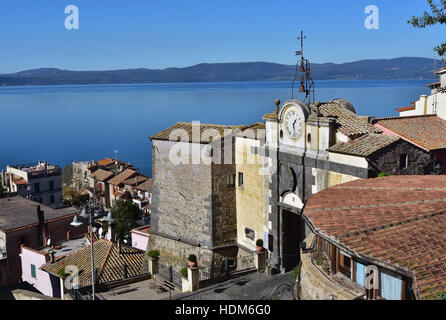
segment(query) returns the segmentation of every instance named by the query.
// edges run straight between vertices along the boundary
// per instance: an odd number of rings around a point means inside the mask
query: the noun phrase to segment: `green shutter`
[[[36,266],[33,264],[31,264],[31,276],[34,278],[36,278]]]

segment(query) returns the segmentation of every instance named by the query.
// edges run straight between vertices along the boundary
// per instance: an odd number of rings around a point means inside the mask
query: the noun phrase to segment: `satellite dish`
[[[102,227],[101,228],[100,227],[98,231],[99,235],[102,235],[103,231]]]
[[[123,242],[127,244],[128,240],[127,242],[127,239],[124,239]]]
[[[51,244],[51,239],[49,238],[46,242],[47,246],[50,246]]]

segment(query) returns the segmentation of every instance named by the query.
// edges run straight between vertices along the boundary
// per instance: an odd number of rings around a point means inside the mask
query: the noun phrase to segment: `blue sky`
[[[0,0],[0,74],[42,67],[53,67],[75,70],[101,70],[144,67],[149,68],[182,67],[204,62],[223,62],[264,61],[291,64],[295,63],[294,52],[297,48],[297,35],[302,28],[307,35],[306,56],[313,62],[348,62],[362,59],[387,58],[406,56],[434,57],[432,47],[444,40],[444,27],[437,26],[422,30],[416,29],[405,22],[414,14],[419,15],[427,8],[426,0],[335,0],[267,0],[164,0],[160,1],[144,0]],[[364,27],[365,7],[370,4],[378,6],[380,21],[379,30],[368,30]],[[66,15],[64,11],[67,5],[76,5],[79,9],[79,30],[66,30],[64,24]]]

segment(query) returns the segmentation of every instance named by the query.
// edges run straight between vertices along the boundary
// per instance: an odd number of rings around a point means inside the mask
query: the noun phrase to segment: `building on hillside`
[[[72,182],[73,186],[78,188],[81,189],[88,189],[89,183],[89,172],[90,174],[89,168],[95,165],[97,163],[94,161],[83,161],[79,162],[72,162],[72,174],[73,172]]]
[[[63,207],[62,184],[62,171],[60,167],[56,165],[52,165],[45,162],[40,161],[36,164],[8,165],[5,173],[3,173],[3,180],[6,181],[7,188],[9,192],[15,194],[54,208],[58,208]]]
[[[110,194],[110,187],[108,181],[115,176],[113,172],[112,172],[101,169],[98,169],[93,172],[89,174],[90,184],[88,190],[98,198],[106,209],[111,207]]]
[[[132,247],[145,251],[147,250],[149,240],[150,236],[150,226],[145,225],[131,230]]]
[[[446,176],[395,176],[363,180],[358,180],[328,188],[310,197],[304,209],[303,218],[310,232],[304,242],[300,275],[300,289],[301,299],[384,299],[390,300],[419,299],[432,299],[444,297],[446,290],[446,237],[444,231],[446,227]]]
[[[38,248],[46,245],[50,239],[52,243],[59,242],[71,237],[76,237],[84,234],[87,230],[86,226],[78,228],[75,228],[70,225],[78,209],[72,208],[55,209],[48,207],[18,196],[10,198],[0,198],[0,286],[18,283],[21,279],[21,274],[20,249],[22,245],[32,248]]]
[[[299,261],[299,244],[308,233],[301,215],[302,208],[310,196],[323,190],[328,187],[357,179],[375,177],[382,172],[390,172],[394,174],[420,174],[432,163],[431,156],[424,150],[401,139],[391,138],[382,135],[382,130],[374,126],[356,114],[355,108],[345,99],[336,99],[326,103],[307,104],[298,100],[289,100],[276,109],[273,113],[264,115],[266,123],[266,143],[265,148],[271,164],[271,177],[268,213],[268,238],[269,262],[271,267],[283,271],[291,270]],[[409,153],[411,155],[403,169],[400,159]]]
[[[433,162],[425,174],[433,173],[438,174],[446,174],[446,121],[440,117],[435,115],[427,115],[423,116],[394,117],[386,118],[374,119],[375,126],[381,129],[384,134],[397,136],[417,147],[417,149],[422,150],[431,154],[433,158]],[[409,167],[411,164],[416,165],[419,159],[420,153],[414,153],[406,152],[401,155],[402,158],[400,162],[402,167],[407,163]]]
[[[237,245],[237,200],[246,197],[252,203],[256,200],[261,202],[261,194],[255,194],[259,189],[256,178],[252,178],[251,173],[256,168],[248,168],[236,164],[235,159],[240,156],[241,147],[237,148],[236,143],[249,146],[244,139],[234,138],[247,134],[250,139],[256,139],[257,129],[261,129],[264,137],[264,124],[230,126],[180,122],[152,136],[152,159],[153,195],[150,234],[148,249],[157,249],[161,251],[161,263],[172,264],[179,270],[185,265],[187,256],[193,253],[197,255],[199,265],[208,266],[218,263],[226,255],[235,256],[243,251]],[[247,227],[254,231],[254,237],[262,237],[263,228],[251,223],[248,218]],[[263,213],[256,212],[256,208],[261,208],[262,204],[256,203],[250,212],[263,218]],[[251,248],[251,242],[247,242]]]
[[[61,243],[55,247],[48,247],[35,250],[22,246],[22,257],[23,279],[31,283],[42,293],[49,296],[62,298],[68,293],[76,292],[72,298],[91,295],[92,274],[91,265],[91,244],[84,239],[77,239]],[[119,246],[115,243],[104,239],[93,241],[94,251],[94,262],[97,269],[97,275],[95,288],[97,293],[112,287],[118,287],[122,285],[147,279],[150,277],[145,260],[145,252],[123,244]],[[67,289],[64,283],[64,274],[70,274],[74,266],[78,271],[78,286],[74,291]]]
[[[396,109],[399,113],[400,116],[405,117],[409,116],[430,115],[435,114],[444,119],[446,119],[446,93],[438,92],[439,87],[446,88],[446,68],[442,68],[435,73],[440,77],[439,81],[434,82],[426,85],[431,91],[430,95],[422,95],[419,100],[412,102],[412,105]]]
[[[434,157],[429,151],[419,147],[395,135],[390,135],[370,133],[348,142],[339,143],[328,148],[330,162],[343,164],[348,163],[353,163],[357,166],[369,170],[369,177],[375,177],[381,174],[394,175],[420,175],[429,174],[434,172]],[[345,181],[346,179],[335,180],[342,175],[337,175],[334,173],[330,175],[331,180],[328,185],[334,185]]]
[[[138,175],[136,169],[132,169],[128,168],[117,174],[110,179],[107,183],[109,184],[110,206],[112,207],[116,200],[126,195],[130,196],[130,193],[126,189],[124,182],[125,181],[131,178],[133,178]]]
[[[139,174],[134,177],[128,179],[123,182],[126,191],[130,192],[131,197],[133,202],[138,205],[139,209],[141,213],[144,218],[150,219],[151,208],[152,198],[152,179],[143,175]]]

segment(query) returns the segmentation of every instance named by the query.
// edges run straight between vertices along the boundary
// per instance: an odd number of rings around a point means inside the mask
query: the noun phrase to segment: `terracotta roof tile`
[[[399,137],[396,136],[371,133],[346,143],[338,143],[327,150],[331,152],[347,154],[364,157],[369,156],[378,151],[386,147],[399,140]]]
[[[96,180],[104,182],[111,178],[114,174],[115,173],[101,169],[99,169],[90,174],[90,177]]]
[[[236,130],[240,130],[253,129],[251,130],[264,129],[266,124],[260,123],[256,123],[249,125],[242,125],[234,126],[228,125],[206,124],[201,123],[196,125],[199,136],[200,141],[197,140],[197,137],[192,137],[193,129],[193,124],[191,123],[180,122],[174,125],[151,136],[150,139],[155,140],[164,140],[179,141],[184,133],[187,137],[188,141],[195,143],[199,143],[206,144],[216,138],[212,136],[212,132],[215,132],[220,138],[225,136],[229,134],[234,134],[238,131]],[[206,130],[211,136],[204,134]]]
[[[125,245],[122,245],[120,254],[117,245],[107,240],[102,239],[94,242],[94,258],[95,266],[98,270],[98,283],[107,283],[113,281],[124,279],[124,264],[128,265],[128,277],[138,276],[143,274],[143,263],[145,259],[145,252]],[[79,283],[80,287],[91,286],[91,249],[89,245],[57,258],[54,263],[48,262],[40,267],[40,269],[57,276],[59,271],[69,265],[75,265],[79,270]]]
[[[137,174],[138,173],[134,170],[130,169],[127,169],[122,172],[118,174],[110,180],[109,179],[108,183],[113,185],[118,186],[124,182],[126,180]]]
[[[320,110],[321,114],[325,117],[334,118],[339,127],[339,131],[345,135],[349,137],[358,136],[370,133],[381,133],[381,130],[375,127],[367,122],[363,120],[353,112],[341,106],[339,103],[333,101],[331,102],[325,103],[320,106]]]
[[[446,120],[443,119],[435,115],[425,115],[421,116],[396,117],[377,119],[378,124],[392,131],[408,140],[429,150],[443,149],[446,148]]]
[[[358,180],[326,189],[312,196],[307,202],[304,213],[317,232],[324,234],[347,247],[359,255],[374,258],[406,269],[415,272],[418,286],[423,297],[427,297],[436,290],[442,290],[446,292],[446,232],[446,176],[393,176],[366,180]]]

